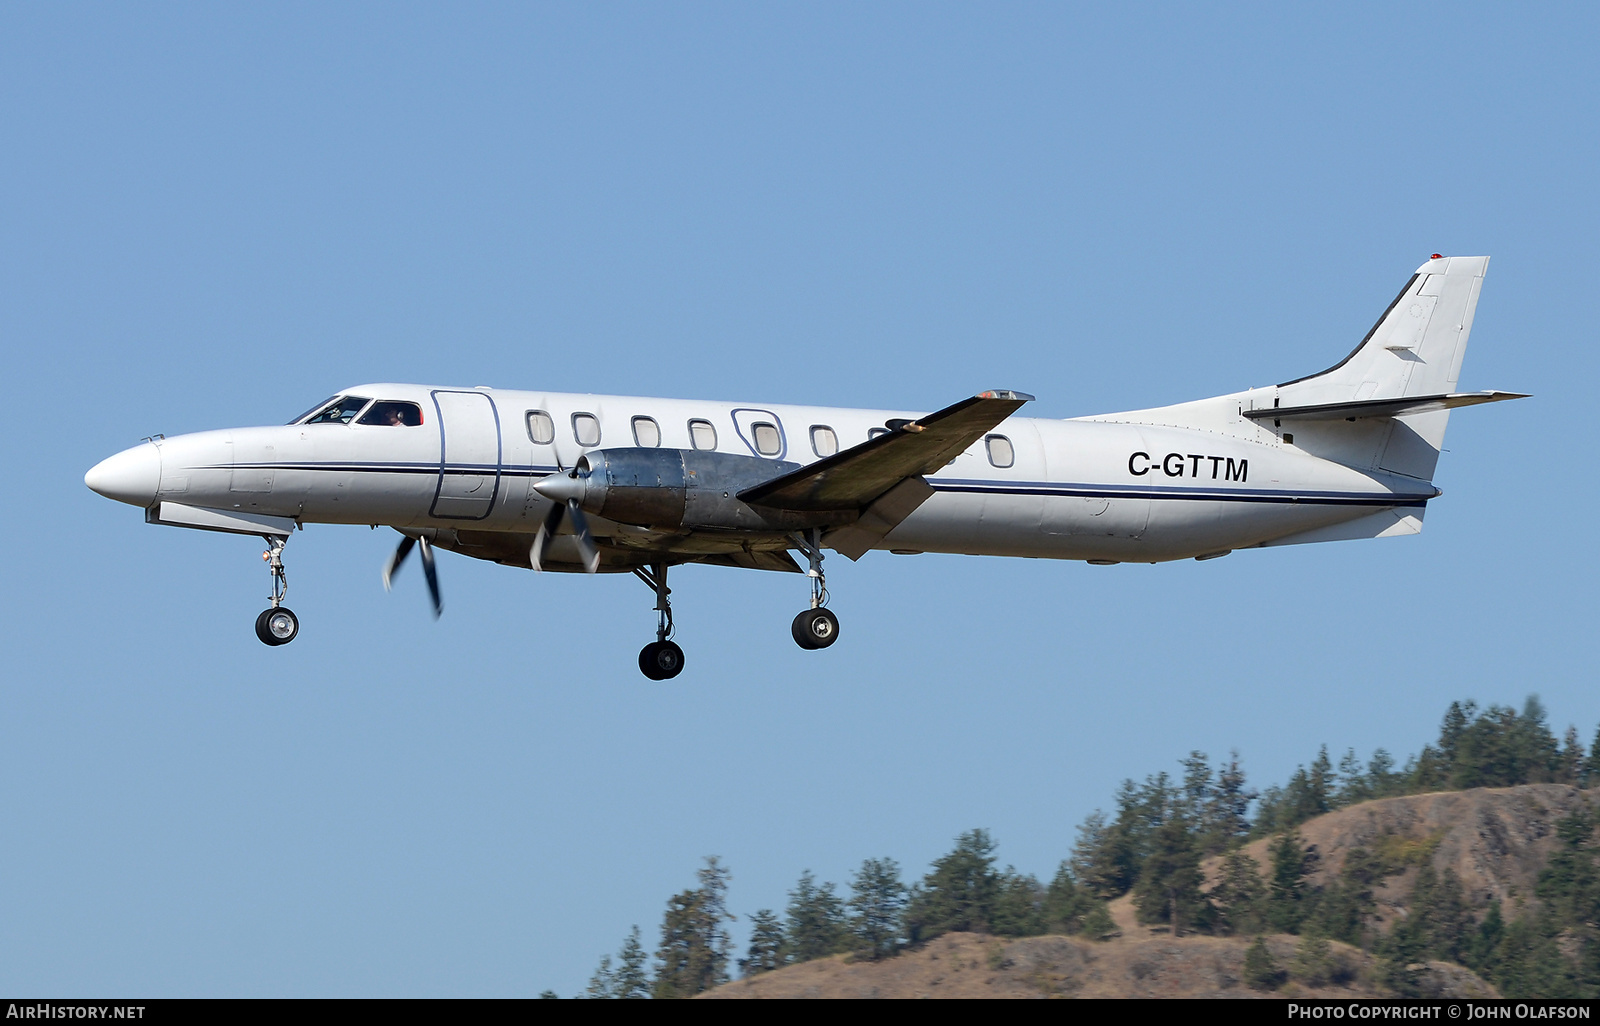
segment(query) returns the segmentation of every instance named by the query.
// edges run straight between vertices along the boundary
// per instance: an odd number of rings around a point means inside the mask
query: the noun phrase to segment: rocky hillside
[[[1003,939],[971,934],[949,934],[883,962],[850,961],[849,955],[820,959],[727,984],[700,996],[704,998],[881,998],[1222,997],[1232,998],[1300,996],[1337,998],[1378,997],[1384,992],[1371,984],[1372,958],[1342,944],[1330,945],[1339,981],[1313,987],[1292,979],[1270,994],[1244,986],[1246,939],[1206,937],[1124,936],[1101,942],[1058,936]],[[1493,997],[1496,992],[1470,971],[1447,963],[1433,962],[1417,966],[1412,973],[1422,991],[1444,997]],[[1268,938],[1269,949],[1280,966],[1292,965],[1299,938],[1282,935]]]
[[[1325,884],[1342,870],[1346,854],[1356,847],[1381,852],[1406,849],[1429,858],[1436,870],[1453,869],[1461,880],[1471,903],[1481,910],[1495,898],[1503,903],[1508,919],[1520,907],[1533,900],[1534,883],[1556,844],[1555,823],[1580,808],[1593,808],[1600,800],[1600,792],[1555,784],[1532,784],[1515,787],[1434,793],[1367,802],[1307,821],[1298,828],[1303,841],[1316,848],[1320,860],[1312,882]],[[1385,880],[1376,893],[1379,909],[1377,926],[1382,929],[1404,914],[1416,871],[1415,867]],[[1263,866],[1269,863],[1265,838],[1244,849]],[[1221,860],[1210,860],[1204,868],[1213,875]]]
[[[1109,906],[1120,933],[1106,940],[1053,936],[1009,939],[952,933],[878,963],[837,956],[787,967],[717,988],[704,997],[1246,997],[1264,993],[1244,986],[1247,938],[1169,935],[1166,929],[1138,926],[1130,898],[1120,898]],[[1508,917],[1536,902],[1534,884],[1556,844],[1556,821],[1600,800],[1600,793],[1552,783],[1434,793],[1366,802],[1305,822],[1299,834],[1318,856],[1313,883],[1335,881],[1350,850],[1363,848],[1409,868],[1385,878],[1376,890],[1375,927],[1384,932],[1405,917],[1418,866],[1430,861],[1436,871],[1454,870],[1479,914],[1493,898],[1501,901]],[[1327,972],[1312,985],[1290,973],[1301,938],[1279,934],[1266,939],[1271,956],[1287,972],[1277,995],[1347,997],[1382,995],[1373,957],[1347,945],[1331,944]],[[1493,988],[1465,968],[1440,961],[1406,967],[1419,992],[1456,997],[1493,996]],[[1268,841],[1260,839],[1245,849],[1263,867],[1269,864]],[[1204,868],[1213,881],[1221,860],[1210,860]]]

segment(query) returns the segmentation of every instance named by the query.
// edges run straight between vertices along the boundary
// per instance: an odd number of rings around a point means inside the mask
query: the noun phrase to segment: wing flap
[[[1496,391],[1471,392],[1356,401],[1291,407],[1278,407],[1241,411],[1245,418],[1255,420],[1279,420],[1294,419],[1317,420],[1352,420],[1365,418],[1392,417],[1451,409],[1487,403],[1529,397],[1525,394]]]
[[[1034,397],[1010,391],[988,391],[912,421],[890,421],[891,431],[790,473],[737,493],[740,500],[752,505],[794,511],[864,509],[905,480],[937,471]]]

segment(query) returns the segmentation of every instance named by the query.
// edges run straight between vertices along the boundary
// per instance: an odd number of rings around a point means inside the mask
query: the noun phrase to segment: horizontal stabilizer
[[[887,433],[762,484],[738,492],[738,499],[751,505],[793,511],[818,511],[864,509],[908,478],[932,473],[954,459],[1033,397],[1010,391],[989,391],[914,420],[889,422]]]
[[[1481,404],[1529,397],[1525,394],[1496,391],[1469,392],[1382,399],[1373,399],[1313,405],[1266,408],[1242,411],[1243,417],[1254,420],[1353,420],[1365,418],[1394,417],[1445,410]]]

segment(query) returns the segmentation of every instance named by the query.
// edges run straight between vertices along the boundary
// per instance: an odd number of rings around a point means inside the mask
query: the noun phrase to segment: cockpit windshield
[[[364,425],[389,426],[420,426],[423,422],[422,413],[418,404],[412,402],[379,400],[374,403],[357,423]]]
[[[339,397],[314,415],[304,420],[304,424],[334,423],[349,424],[369,402],[370,398],[354,396]]]
[[[338,396],[332,396],[321,401],[309,409],[293,418],[287,423],[291,425],[298,424],[314,413],[318,412],[340,397]]]

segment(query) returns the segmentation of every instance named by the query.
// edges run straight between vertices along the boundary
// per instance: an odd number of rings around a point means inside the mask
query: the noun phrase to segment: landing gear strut
[[[806,572],[811,581],[811,607],[799,613],[792,622],[792,635],[797,644],[804,649],[819,649],[828,647],[836,641],[839,633],[839,622],[836,616],[825,607],[828,597],[823,566],[820,529],[811,529],[804,535],[796,533],[790,537],[808,558],[809,568]]]
[[[263,643],[274,647],[289,643],[297,636],[299,627],[297,618],[294,613],[282,604],[287,592],[286,574],[281,556],[287,538],[275,536],[266,536],[268,548],[262,555],[263,560],[268,563],[272,579],[271,606],[257,617],[255,628],[257,636]]]
[[[664,680],[676,677],[683,669],[684,657],[682,649],[670,639],[674,629],[670,600],[670,590],[667,586],[667,563],[657,563],[648,568],[635,568],[634,574],[651,587],[657,596],[656,610],[658,614],[657,640],[645,646],[639,654],[639,666],[642,673],[651,680]]]

